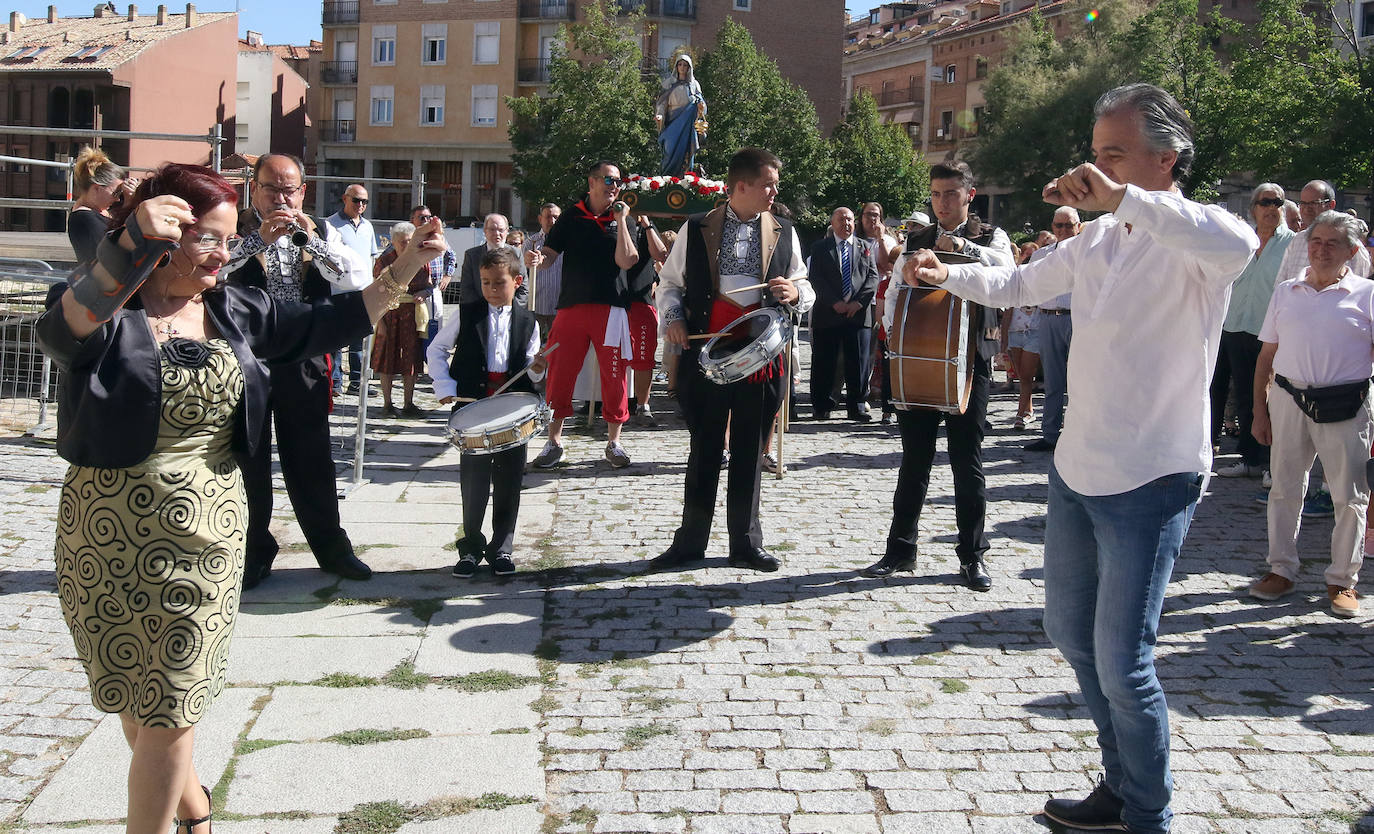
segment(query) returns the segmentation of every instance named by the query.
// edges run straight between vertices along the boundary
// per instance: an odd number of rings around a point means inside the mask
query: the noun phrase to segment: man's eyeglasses
[[[259,184],[258,187],[264,190],[268,193],[274,196],[288,199],[298,193],[304,188],[304,183],[298,185],[287,187],[281,187],[273,185]]]
[[[1072,230],[1077,224],[1070,222],[1056,222],[1051,224],[1051,228],[1056,229],[1067,229]]]
[[[239,235],[231,235],[223,238],[206,233],[189,233],[182,238],[184,245],[197,252],[206,253],[217,250],[221,245],[226,246],[229,251],[233,252],[243,240]]]
[[[616,188],[620,188],[623,184],[623,180],[620,178],[607,176],[603,178],[604,184]]]
[[[1255,200],[1255,205],[1266,207],[1279,207],[1283,206],[1285,201],[1281,198],[1267,197]]]
[[[350,195],[346,198],[350,200],[354,203],[360,205],[367,205],[370,201],[366,198],[358,198]]]
[[[427,222],[434,216],[431,214],[422,214],[415,217],[417,224],[422,224]]]
[[[1334,205],[1334,199],[1322,198],[1324,199],[1312,200],[1305,200],[1299,201],[1299,206],[1317,208],[1329,205]]]

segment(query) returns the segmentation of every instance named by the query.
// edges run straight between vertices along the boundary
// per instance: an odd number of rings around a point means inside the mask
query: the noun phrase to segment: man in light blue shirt
[[[370,268],[379,252],[372,224],[363,216],[369,201],[367,189],[360,184],[351,184],[345,191],[341,210],[327,218],[326,222],[338,230],[344,243],[361,256]],[[359,341],[348,346],[349,368],[349,393],[356,393],[359,387],[363,360],[362,351],[363,342]],[[334,351],[333,355],[333,386],[335,393],[339,393],[342,386],[340,351]]]

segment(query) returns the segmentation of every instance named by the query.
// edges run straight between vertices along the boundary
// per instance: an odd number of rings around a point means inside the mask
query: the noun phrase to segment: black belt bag
[[[1276,383],[1291,395],[1302,412],[1316,423],[1332,423],[1353,419],[1365,403],[1369,390],[1370,380],[1332,386],[1305,388],[1298,388],[1282,375],[1275,375]]]

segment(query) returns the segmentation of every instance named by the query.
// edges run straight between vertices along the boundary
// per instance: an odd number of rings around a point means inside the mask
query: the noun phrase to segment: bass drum
[[[977,309],[974,304],[940,288],[925,285],[917,287],[902,284],[889,302],[893,304],[893,325],[888,335],[889,365],[893,406],[900,409],[924,408],[962,414],[966,410],[971,392],[977,345],[971,320]]]

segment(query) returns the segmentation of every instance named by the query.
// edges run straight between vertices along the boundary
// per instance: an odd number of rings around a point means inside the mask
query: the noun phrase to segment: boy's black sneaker
[[[511,555],[507,553],[498,553],[489,557],[488,560],[492,567],[493,573],[497,576],[508,576],[515,573],[515,564]]]
[[[476,554],[464,554],[454,566],[452,570],[453,575],[460,578],[470,578],[474,576],[478,565],[478,560]]]
[[[1130,831],[1120,817],[1124,802],[1105,784],[1105,780],[1100,780],[1097,786],[1084,800],[1049,799],[1043,809],[1044,815],[1052,821],[1077,829],[1092,831]]]

